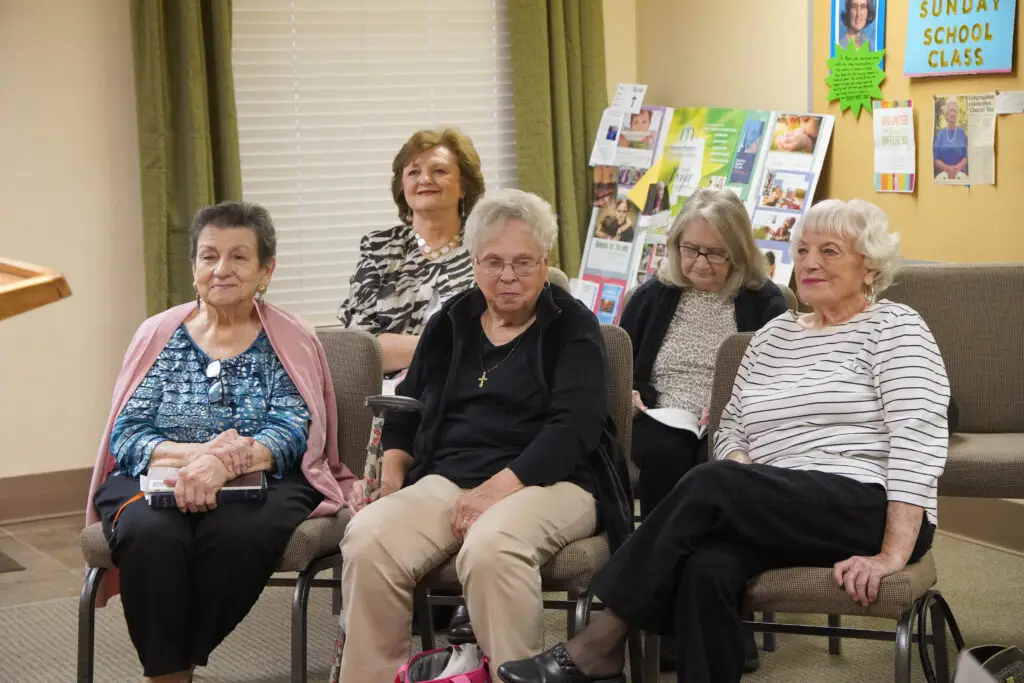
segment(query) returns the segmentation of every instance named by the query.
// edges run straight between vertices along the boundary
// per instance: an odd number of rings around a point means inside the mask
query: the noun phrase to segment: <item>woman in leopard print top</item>
[[[360,242],[360,260],[350,282],[349,296],[340,307],[338,318],[346,327],[362,329],[378,337],[382,347],[384,371],[392,379],[408,367],[428,316],[450,297],[472,287],[471,259],[462,243],[462,222],[485,190],[479,157],[469,137],[454,129],[420,130],[405,143],[393,161],[392,193],[402,224],[365,235]]]

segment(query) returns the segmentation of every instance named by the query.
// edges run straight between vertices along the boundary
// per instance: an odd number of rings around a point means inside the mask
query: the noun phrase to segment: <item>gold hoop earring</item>
[[[196,297],[196,304],[198,308],[201,304],[201,298],[197,287],[194,282],[193,287],[193,289],[195,293]]]

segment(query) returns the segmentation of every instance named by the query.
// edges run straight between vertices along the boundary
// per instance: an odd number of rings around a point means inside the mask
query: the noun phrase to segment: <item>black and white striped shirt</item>
[[[847,476],[861,482],[884,485],[889,501],[903,502],[924,508],[931,523],[937,524],[936,483],[944,468],[948,444],[947,415],[950,393],[944,364],[933,335],[920,315],[905,305],[882,300],[843,324],[817,329],[806,329],[792,311],[777,317],[754,335],[738,370],[733,391],[716,434],[714,456],[719,459],[736,450],[746,452],[753,462],[790,469],[817,470]]]

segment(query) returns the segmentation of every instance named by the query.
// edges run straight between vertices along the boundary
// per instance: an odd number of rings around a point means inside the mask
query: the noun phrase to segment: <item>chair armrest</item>
[[[424,406],[421,401],[409,397],[393,395],[378,395],[376,396],[370,396],[365,399],[365,405],[371,409],[375,415],[382,415],[389,410],[394,410],[406,412],[423,412]]]

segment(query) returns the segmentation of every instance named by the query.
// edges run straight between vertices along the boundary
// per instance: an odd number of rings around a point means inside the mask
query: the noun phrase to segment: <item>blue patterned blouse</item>
[[[109,441],[117,472],[135,477],[145,472],[154,449],[162,442],[202,443],[231,428],[264,444],[273,455],[276,465],[274,475],[279,478],[289,473],[305,453],[310,420],[307,406],[263,331],[246,351],[232,358],[221,361],[221,378],[224,387],[222,400],[213,403],[209,397],[210,386],[217,380],[206,377],[206,368],[213,361],[195,343],[182,324],[174,333],[115,421]]]

